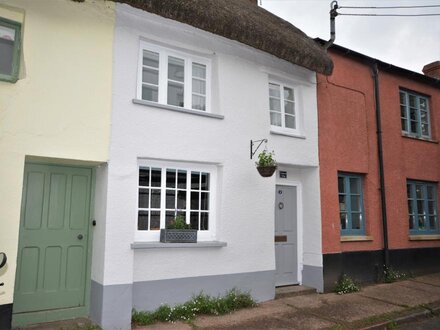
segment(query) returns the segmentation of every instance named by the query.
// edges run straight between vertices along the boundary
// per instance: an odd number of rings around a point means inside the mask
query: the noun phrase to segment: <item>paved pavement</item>
[[[344,295],[330,294],[312,294],[290,297],[286,297],[263,303],[255,308],[241,310],[232,314],[221,316],[201,316],[195,319],[191,325],[183,323],[165,324],[157,324],[147,327],[139,327],[135,329],[171,329],[219,329],[238,329],[242,330],[253,329],[385,329],[390,322],[394,326],[407,322],[416,317],[424,319],[433,315],[433,311],[440,311],[440,273],[437,273],[390,284],[381,284],[364,287],[360,292]],[[440,325],[434,326],[432,329],[440,329]],[[435,321],[439,321],[438,317]]]
[[[418,320],[413,322],[407,323],[397,327],[398,330],[436,330],[440,329],[440,316],[436,316],[438,317],[430,317],[423,320]]]

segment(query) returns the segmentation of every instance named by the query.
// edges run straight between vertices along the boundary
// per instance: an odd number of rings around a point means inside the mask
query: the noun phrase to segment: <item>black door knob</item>
[[[83,238],[83,235],[81,234],[80,234],[76,237],[80,240],[84,239]]]

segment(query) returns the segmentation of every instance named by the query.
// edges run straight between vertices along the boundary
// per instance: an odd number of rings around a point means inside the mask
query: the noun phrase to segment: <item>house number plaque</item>
[[[280,178],[287,178],[287,172],[285,171],[280,171],[279,174]]]

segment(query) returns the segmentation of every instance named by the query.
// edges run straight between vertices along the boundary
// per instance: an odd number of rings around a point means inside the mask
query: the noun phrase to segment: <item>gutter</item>
[[[371,67],[374,86],[375,105],[377,136],[378,155],[379,161],[380,192],[381,198],[381,207],[383,230],[383,241],[384,265],[385,269],[389,269],[389,256],[388,233],[387,215],[386,206],[386,198],[385,189],[384,170],[383,149],[382,138],[381,115],[380,101],[379,80],[379,72],[378,68],[377,61],[373,61]]]

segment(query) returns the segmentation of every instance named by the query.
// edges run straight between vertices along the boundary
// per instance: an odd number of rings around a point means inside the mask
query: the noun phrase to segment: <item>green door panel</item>
[[[17,272],[14,296],[14,313],[32,312],[84,306],[86,289],[88,245],[92,175],[91,169],[60,166],[33,164],[27,164],[25,168],[21,216]]]

